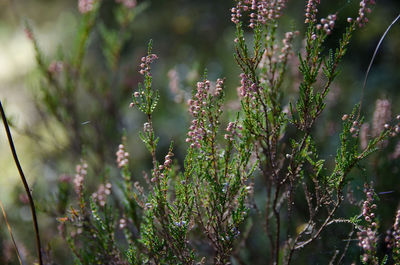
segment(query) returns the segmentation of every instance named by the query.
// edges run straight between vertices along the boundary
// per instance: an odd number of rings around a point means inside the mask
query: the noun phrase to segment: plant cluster
[[[353,172],[358,168],[364,168],[363,161],[399,134],[400,115],[392,120],[389,101],[378,99],[371,132],[361,113],[361,105],[356,105],[352,111],[342,117],[342,129],[335,159],[322,158],[314,128],[327,107],[327,99],[353,35],[358,28],[366,26],[374,1],[361,0],[356,18],[347,18],[346,28],[334,48],[328,48],[327,41],[335,30],[335,23],[342,18],[338,12],[319,19],[319,0],[306,0],[304,44],[303,52],[298,52],[298,69],[301,79],[295,91],[291,90],[289,65],[295,60],[295,39],[301,35],[299,31],[280,32],[279,22],[288,2],[283,0],[242,0],[231,9],[231,20],[236,25],[235,48],[235,59],[241,71],[238,93],[241,108],[237,112],[228,110],[229,121],[224,120],[225,78],[209,81],[206,72],[193,90],[187,106],[192,119],[186,137],[187,150],[185,161],[174,161],[174,142],[166,153],[160,155],[158,134],[154,127],[153,114],[160,100],[159,91],[153,87],[152,65],[158,58],[149,41],[147,54],[141,58],[138,72],[145,79],[133,91],[129,107],[140,111],[145,119],[140,137],[149,153],[151,165],[140,177],[131,172],[131,156],[127,151],[126,134],[116,149],[116,162],[120,175],[115,178],[108,174],[92,194],[84,182],[97,172],[84,160],[77,166],[75,177],[60,181],[58,196],[60,204],[72,196],[71,205],[64,204],[58,210],[59,232],[69,245],[76,264],[235,264],[247,264],[241,251],[250,244],[252,230],[257,226],[262,227],[266,244],[263,251],[268,253],[268,264],[295,264],[300,252],[323,238],[332,226],[345,226],[349,232],[347,241],[336,248],[329,264],[341,264],[359,259],[363,264],[385,264],[400,262],[400,212],[397,211],[393,227],[387,231],[385,256],[378,251],[380,223],[376,213],[378,197],[371,184],[364,184],[365,200],[358,203],[352,197],[355,185]],[[87,39],[96,22],[97,12],[100,1],[87,1],[79,0],[79,10],[83,15],[76,56],[72,58],[63,57],[46,66],[31,29],[27,30],[37,52],[37,61],[46,78],[47,84],[43,90],[45,104],[56,119],[69,127],[77,149],[80,150],[82,143],[74,116],[64,114],[75,109],[76,89],[83,81],[89,86],[100,85],[91,81],[82,65]],[[118,67],[119,54],[135,12],[135,1],[122,1],[116,14],[121,31],[115,31],[99,25],[105,46],[103,51],[111,73]],[[346,204],[355,204],[362,213],[354,216],[342,211]],[[351,240],[358,241],[360,256],[350,256]],[[108,99],[105,89],[98,97],[104,106],[111,107],[102,101]]]
[[[81,15],[75,40],[73,40],[73,47],[68,49],[60,45],[54,58],[48,58],[41,48],[30,23],[25,22],[25,32],[28,38],[32,41],[36,56],[36,61],[42,77],[39,82],[39,94],[35,95],[39,103],[37,107],[43,123],[47,125],[47,130],[54,130],[54,127],[61,127],[64,139],[55,133],[50,135],[50,139],[57,143],[55,148],[47,155],[52,157],[79,156],[84,152],[91,157],[91,161],[97,172],[102,171],[104,161],[110,161],[109,155],[114,149],[102,143],[109,142],[112,146],[118,143],[125,125],[123,121],[124,114],[119,105],[126,101],[126,95],[127,89],[125,85],[126,79],[120,75],[126,63],[121,56],[123,51],[133,34],[132,26],[135,17],[148,7],[146,3],[137,4],[135,0],[116,1],[113,11],[113,21],[102,20],[98,17],[101,10],[101,1],[92,1],[83,0],[78,2],[78,9]],[[101,42],[101,52],[105,60],[106,74],[98,75],[101,71],[100,67],[93,67],[87,62],[94,47],[92,41],[94,34]],[[43,141],[49,141],[45,137],[27,128],[26,133]]]

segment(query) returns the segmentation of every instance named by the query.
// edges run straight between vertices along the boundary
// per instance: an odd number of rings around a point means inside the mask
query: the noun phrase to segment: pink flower
[[[142,75],[146,75],[146,74],[150,76],[150,64],[151,64],[159,57],[155,54],[151,54],[141,58],[141,62],[140,66],[141,70],[139,70],[139,73]]]
[[[28,28],[25,28],[24,31],[26,35],[29,40],[33,40],[33,35],[32,31]]]
[[[117,161],[118,167],[121,168],[127,166],[129,162],[128,157],[129,159],[129,153],[125,151],[125,148],[123,144],[120,144],[117,153],[116,151]]]
[[[111,190],[112,186],[111,183],[106,183],[108,184],[101,184],[96,192],[92,194],[92,197],[95,202],[98,202],[101,207],[104,207],[106,203],[107,197],[107,196],[111,194]]]
[[[137,4],[137,1],[135,0],[116,0],[117,3],[121,3],[126,7],[130,9],[135,8]]]
[[[80,13],[83,14],[90,12],[93,8],[94,0],[78,0],[78,8]]]
[[[73,183],[74,181],[74,185],[75,191],[78,196],[82,196],[83,187],[83,183],[85,178],[87,174],[87,170],[88,166],[86,162],[82,160],[80,164],[76,166],[76,173]]]
[[[53,74],[57,74],[61,72],[63,69],[64,65],[62,61],[55,61],[51,62],[48,68],[48,71]]]

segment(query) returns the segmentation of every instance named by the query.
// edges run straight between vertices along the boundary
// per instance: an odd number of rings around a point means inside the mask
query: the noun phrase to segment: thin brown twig
[[[1,101],[0,102],[0,110],[3,122],[7,136],[11,151],[17,168],[25,189],[26,193],[28,197],[34,226],[36,243],[37,251],[39,262],[40,265],[43,265],[43,262],[41,250],[41,242],[40,238],[38,222],[36,214],[36,211],[33,199],[31,194],[30,189],[25,176],[24,174],[17,155],[14,145],[9,127],[3,107]]]
[[[376,56],[379,49],[384,39],[393,25],[397,22],[400,17],[400,13],[391,23],[387,28],[383,35],[382,36],[376,47],[366,72],[365,76],[361,93],[360,104],[359,110],[358,113],[357,120],[359,119],[362,107],[363,100],[364,94],[365,89],[367,81],[371,68]]]
[[[14,238],[10,224],[9,224],[7,216],[3,205],[0,199],[0,207],[2,211],[3,215],[4,218],[7,225],[8,230],[14,246],[18,260],[21,265],[23,264],[21,259],[19,251]]]

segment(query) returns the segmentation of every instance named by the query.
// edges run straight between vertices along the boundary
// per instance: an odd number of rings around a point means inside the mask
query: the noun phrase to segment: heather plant
[[[335,160],[335,166],[328,170],[325,165],[326,161],[319,158],[312,133],[313,126],[325,108],[326,97],[337,74],[338,66],[346,52],[352,35],[357,27],[362,27],[369,20],[365,17],[374,1],[361,1],[357,18],[348,18],[348,25],[336,48],[324,53],[324,42],[334,29],[337,13],[317,20],[319,1],[308,1],[306,9],[305,55],[299,54],[299,70],[304,78],[300,83],[296,102],[289,102],[289,111],[285,113],[282,103],[285,96],[282,87],[293,32],[285,33],[280,52],[275,35],[279,17],[286,1],[256,3],[251,1],[240,1],[236,7],[232,9],[232,21],[237,24],[236,57],[238,64],[242,69],[240,90],[243,113],[243,123],[250,137],[254,139],[255,152],[260,163],[261,176],[265,179],[267,194],[265,209],[265,229],[270,242],[271,258],[274,264],[291,262],[295,251],[303,248],[317,239],[329,224],[344,221],[336,218],[336,213],[343,201],[343,189],[349,182],[349,172],[372,152],[376,150],[378,145],[396,129],[385,123],[385,119],[379,119],[378,131],[361,151],[358,146],[359,128],[364,120],[359,116],[360,106],[356,106],[351,114],[343,115],[343,130],[340,137],[340,144]],[[308,205],[308,220],[300,231],[295,231],[287,221],[299,214],[294,210],[295,199],[299,199],[298,193],[302,193]],[[246,10],[249,14],[249,27],[254,29],[254,55],[249,54],[249,49],[245,41],[240,19]],[[297,132],[295,136],[288,136],[289,126],[294,126]],[[317,80],[323,74],[325,78],[321,85]]]
[[[119,106],[125,99],[126,81],[121,75],[125,72],[121,70],[127,63],[120,56],[133,34],[132,27],[134,19],[147,7],[146,3],[139,4],[134,0],[128,1],[117,1],[112,7],[113,18],[111,22],[100,18],[101,1],[78,1],[78,9],[80,14],[76,36],[71,46],[60,45],[56,54],[50,56],[41,50],[40,40],[36,38],[31,23],[25,22],[25,30],[27,37],[31,39],[35,51],[37,64],[41,74],[38,86],[39,93],[35,94],[38,101],[37,108],[49,131],[53,129],[55,124],[62,129],[63,138],[56,134],[49,135],[52,140],[61,144],[51,153],[52,157],[63,155],[78,156],[85,152],[90,156],[93,165],[99,173],[102,169],[103,161],[107,161],[108,154],[113,150],[103,143],[108,141],[111,145],[117,143],[122,134],[123,122],[123,114]],[[92,62],[93,38],[98,38],[101,43],[101,52],[105,60],[104,67],[92,67],[87,61]],[[36,136],[35,132],[27,128],[27,133]],[[101,113],[101,119],[95,118]],[[81,125],[86,125],[85,131]]]
[[[147,54],[141,58],[138,72],[144,79],[133,90],[130,104],[125,105],[133,111],[139,111],[145,120],[140,137],[149,154],[150,160],[149,168],[140,175],[132,173],[132,154],[128,153],[127,137],[133,137],[125,133],[119,145],[114,147],[119,175],[114,177],[109,170],[94,189],[87,185],[89,179],[97,175],[98,171],[82,158],[78,165],[73,179],[66,177],[58,187],[58,208],[51,210],[58,218],[60,235],[68,245],[76,264],[250,264],[251,260],[245,253],[256,236],[251,231],[263,231],[264,244],[261,252],[267,253],[263,264],[299,264],[311,245],[320,250],[330,245],[323,242],[336,225],[347,231],[337,235],[348,238],[336,246],[331,257],[322,259],[330,264],[341,264],[352,261],[367,264],[387,264],[400,262],[399,227],[399,211],[393,210],[394,224],[387,232],[384,241],[380,236],[381,223],[377,215],[379,196],[364,175],[373,153],[385,147],[399,135],[400,117],[391,118],[390,101],[378,99],[371,126],[362,115],[362,104],[358,104],[342,116],[339,143],[334,158],[326,158],[321,154],[316,127],[327,106],[328,97],[354,33],[360,28],[366,26],[374,0],[361,0],[356,17],[342,18],[339,11],[321,18],[318,0],[306,0],[305,17],[304,50],[297,52],[295,42],[301,35],[300,31],[281,32],[279,21],[288,3],[283,0],[269,1],[239,0],[231,11],[231,20],[236,25],[235,57],[240,73],[240,85],[237,90],[240,110],[225,110],[226,79],[209,80],[206,70],[186,102],[191,121],[185,139],[187,149],[184,162],[174,159],[175,143],[171,142],[167,152],[160,151],[158,133],[154,125],[154,113],[162,99],[152,76],[152,66],[159,58],[153,51],[152,41],[149,41]],[[65,63],[56,63],[46,70],[35,38],[30,35],[36,48],[39,66],[46,75],[49,86],[44,89],[45,103],[56,118],[72,106],[52,102],[61,99],[57,93],[65,90],[52,86],[59,83],[53,73],[65,70]],[[106,45],[103,50],[110,72],[116,70],[125,34],[112,31],[103,25],[99,28]],[[81,80],[90,80],[82,66],[86,40],[81,38],[75,63],[64,75],[66,96],[75,97],[73,93]],[[79,9],[83,16],[83,29],[79,36],[86,36],[94,25],[99,1],[79,1]],[[125,15],[126,21],[118,19],[122,28],[127,27],[133,17],[132,9],[135,5],[133,1],[122,1],[117,17]],[[339,19],[346,19],[346,28],[333,48],[326,43],[335,30],[335,25]],[[296,58],[301,79],[294,91],[290,66]],[[68,116],[67,128],[74,128],[74,116]],[[385,252],[379,251],[379,244],[385,244]],[[358,192],[360,181],[367,183],[360,187],[364,192]],[[83,142],[77,142],[78,150]]]

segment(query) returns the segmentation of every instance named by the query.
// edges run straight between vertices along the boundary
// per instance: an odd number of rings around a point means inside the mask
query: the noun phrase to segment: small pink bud
[[[31,31],[27,28],[24,29],[25,34],[29,40],[33,40],[33,35]]]

